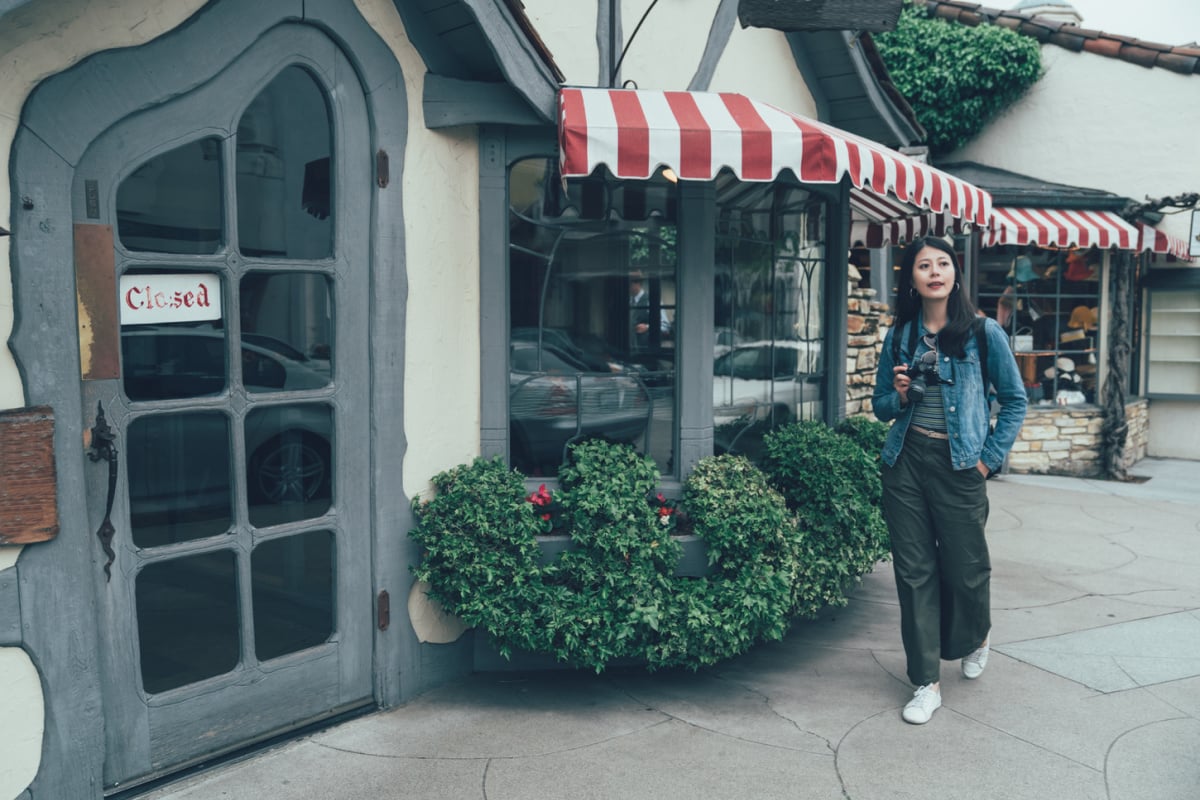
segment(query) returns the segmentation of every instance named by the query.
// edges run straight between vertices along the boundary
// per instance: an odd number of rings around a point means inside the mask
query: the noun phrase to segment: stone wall
[[[1030,405],[1021,433],[1010,454],[1007,468],[1009,472],[1085,476],[1094,476],[1100,474],[1100,433],[1104,412],[1099,406],[1085,405],[1063,407]],[[887,305],[876,300],[876,290],[852,288],[849,293],[847,324],[848,335],[846,415],[873,417],[871,400],[879,357],[885,336],[892,320]],[[1124,462],[1127,469],[1146,456],[1149,424],[1149,405],[1147,399],[1139,398],[1126,403],[1126,418],[1129,425]]]
[[[1082,476],[1096,476],[1100,474],[1100,433],[1103,420],[1103,409],[1093,405],[1059,407],[1031,405],[1020,434],[1009,456],[1008,467],[1009,472]],[[1124,464],[1127,469],[1146,456],[1149,418],[1147,399],[1141,398],[1126,403],[1126,417],[1128,428]]]
[[[872,416],[872,397],[879,356],[891,319],[887,304],[877,301],[875,290],[850,287],[847,322],[848,328],[846,416]]]

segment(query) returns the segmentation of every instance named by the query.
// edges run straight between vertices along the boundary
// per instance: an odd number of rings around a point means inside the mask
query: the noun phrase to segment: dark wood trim
[[[425,78],[422,101],[426,128],[437,129],[468,124],[541,125],[545,122],[519,93],[506,83],[492,83],[464,80],[428,73]]]

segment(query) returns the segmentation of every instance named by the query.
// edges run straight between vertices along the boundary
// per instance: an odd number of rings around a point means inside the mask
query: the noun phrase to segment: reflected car
[[[253,408],[245,416],[244,435],[249,499],[252,505],[303,502],[330,497],[332,472],[331,447],[333,411],[326,402],[297,402]],[[189,504],[199,507],[228,507],[231,481],[229,417],[220,411],[188,410],[178,414],[156,414],[137,418],[133,424],[140,442],[170,446],[161,467],[136,470],[141,480],[130,480],[130,497],[136,511],[150,513],[167,508],[186,493]],[[217,329],[145,326],[122,330],[122,369],[125,392],[132,401],[158,401],[219,395],[227,386],[225,332]],[[251,394],[318,389],[329,384],[328,376],[274,349],[244,341],[240,350],[244,386]],[[148,450],[138,457],[155,458]]]
[[[713,391],[714,425],[718,427],[739,421],[752,422],[769,420],[776,425],[815,415],[805,405],[820,402],[823,378],[821,364],[821,341],[763,340],[738,346],[714,360]]]
[[[598,372],[569,353],[547,343],[544,338],[540,354],[536,341],[514,340],[510,342],[510,391],[509,402],[511,462],[514,467],[538,471],[555,471],[565,458],[567,443],[594,436],[601,436],[612,441],[635,443],[646,430],[652,407],[645,386],[623,372]]]

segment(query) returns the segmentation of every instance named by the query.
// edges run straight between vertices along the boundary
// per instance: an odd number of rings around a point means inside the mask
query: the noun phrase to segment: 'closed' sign
[[[120,282],[120,321],[122,325],[153,324],[221,319],[221,289],[219,277],[209,274],[157,274],[153,275],[122,275]]]

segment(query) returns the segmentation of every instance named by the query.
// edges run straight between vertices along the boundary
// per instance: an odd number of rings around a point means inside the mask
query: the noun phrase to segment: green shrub
[[[853,439],[813,420],[781,426],[766,437],[763,469],[797,515],[800,528],[804,533],[806,578],[801,584],[796,611],[811,616],[826,605],[844,605],[847,586],[872,569],[889,551],[887,531],[880,510],[881,488],[877,458],[869,454]]]
[[[572,446],[571,462],[560,471],[562,487],[549,502],[545,491],[526,496],[521,476],[496,461],[479,460],[435,476],[436,497],[416,504],[417,529],[412,535],[425,549],[415,576],[430,583],[430,595],[468,624],[486,631],[506,658],[514,649],[550,653],[564,663],[601,670],[615,660],[636,660],[653,669],[677,665],[695,669],[744,652],[757,641],[781,638],[792,619],[803,547],[793,514],[762,472],[740,457],[702,459],[684,486],[684,503],[692,530],[708,544],[712,572],[701,579],[674,575],[681,545],[672,536],[678,517],[670,503],[651,495],[660,477],[653,463],[626,445],[593,441]],[[556,529],[571,536],[574,546],[553,564],[540,566],[536,534],[546,529],[542,514],[549,507],[559,508]]]
[[[878,461],[881,455],[882,449],[891,425],[863,416],[846,417],[835,429],[839,433],[855,441],[869,456]]]

